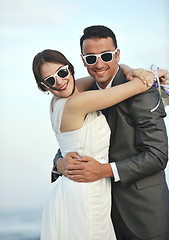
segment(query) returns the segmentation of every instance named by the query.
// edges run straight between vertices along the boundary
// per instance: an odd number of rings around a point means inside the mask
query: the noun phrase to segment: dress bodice
[[[74,152],[76,151],[79,155],[84,156],[90,156],[100,161],[105,161],[105,159],[107,163],[108,157],[109,140],[110,134],[110,130],[105,118],[103,114],[98,115],[96,112],[88,113],[85,120],[83,125],[80,129],[73,131],[61,133],[60,131],[61,121],[65,104],[68,98],[63,98],[58,100],[54,103],[53,110],[50,115],[51,117],[52,127],[55,133],[62,155],[63,156],[70,152]]]

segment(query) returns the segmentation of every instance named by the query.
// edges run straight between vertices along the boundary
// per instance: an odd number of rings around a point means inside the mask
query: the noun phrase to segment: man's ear
[[[116,62],[117,64],[120,60],[120,49],[117,49],[116,58]]]
[[[86,68],[86,64],[82,56],[82,54],[80,55],[84,65]]]

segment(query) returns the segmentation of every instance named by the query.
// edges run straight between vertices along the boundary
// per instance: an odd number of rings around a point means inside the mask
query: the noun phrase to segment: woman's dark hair
[[[61,52],[55,50],[47,49],[39,53],[34,57],[32,67],[33,73],[39,89],[43,91],[47,91],[47,89],[42,83],[41,68],[42,66],[45,62],[58,63],[69,66],[69,69],[74,79],[74,68],[73,66]]]
[[[95,26],[91,26],[84,29],[84,33],[80,39],[80,45],[82,55],[83,53],[83,41],[87,39],[98,38],[104,38],[111,37],[115,46],[116,49],[117,47],[117,42],[116,37],[112,30],[107,27],[100,25],[93,25]]]

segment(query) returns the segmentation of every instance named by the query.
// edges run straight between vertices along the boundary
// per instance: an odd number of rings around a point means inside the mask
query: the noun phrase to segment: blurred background
[[[69,60],[75,67],[75,78],[87,76],[87,72],[81,61],[79,41],[85,27],[92,25],[99,24],[107,26],[113,30],[117,38],[118,46],[121,51],[121,63],[125,63],[134,68],[140,67],[145,68],[154,63],[160,68],[169,69],[169,0],[122,0],[92,1],[86,0],[82,2],[78,0],[64,0],[60,1],[56,0],[0,0],[0,122],[0,240],[39,240],[41,214],[44,203],[47,197],[54,185],[50,183],[50,173],[54,156],[57,151],[58,147],[55,137],[50,124],[49,111],[50,95],[46,95],[38,90],[32,72],[32,62],[33,58],[38,52],[48,48],[58,50],[64,53]],[[169,182],[169,167],[167,167],[166,172],[168,184]],[[169,133],[169,116],[165,120]],[[165,108],[169,115],[169,105]]]

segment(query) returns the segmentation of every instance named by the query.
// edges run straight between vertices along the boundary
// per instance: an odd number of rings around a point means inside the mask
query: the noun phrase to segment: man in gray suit
[[[150,240],[169,240],[169,193],[164,172],[168,159],[168,150],[166,129],[163,119],[165,115],[164,107],[158,92],[154,85],[149,90],[124,101],[103,111],[111,129],[111,139],[109,153],[109,164],[101,164],[91,157],[85,157],[79,158],[76,153],[71,153],[64,158],[57,161],[58,154],[55,159],[55,168],[71,179],[78,182],[89,182],[98,180],[104,177],[112,177],[112,218],[116,234],[118,240],[139,240],[143,239]],[[117,47],[117,43],[115,35],[109,28],[102,26],[92,26],[85,29],[80,41],[82,57],[84,63],[90,75],[95,79],[96,82],[91,89],[100,89],[122,84],[127,80],[118,64],[120,57],[120,51]],[[78,157],[82,164],[77,164],[77,161],[73,159]]]

